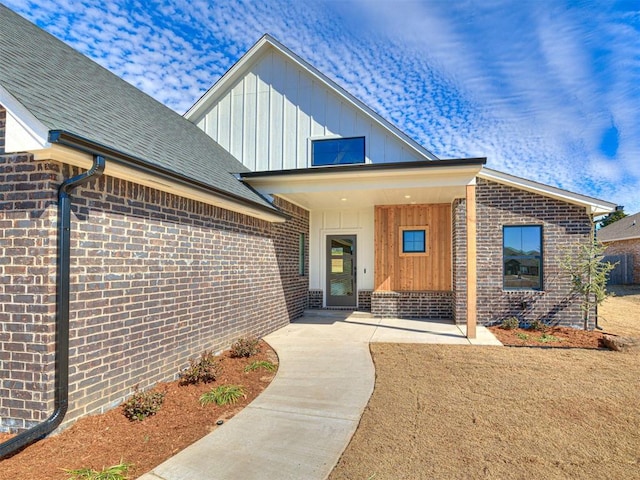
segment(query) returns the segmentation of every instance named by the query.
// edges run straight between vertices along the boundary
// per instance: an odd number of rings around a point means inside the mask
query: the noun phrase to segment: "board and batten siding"
[[[426,205],[396,205],[375,207],[375,291],[452,291],[452,278],[451,255],[452,247],[451,204],[430,204]],[[427,255],[400,256],[401,241],[400,227],[426,227],[427,235]]]
[[[325,84],[275,50],[271,49],[256,61],[251,69],[220,95],[219,100],[195,123],[252,171],[260,171],[305,168],[311,166],[311,139],[331,137],[365,137],[366,163],[396,162],[420,160],[424,158],[352,105],[345,101]]]

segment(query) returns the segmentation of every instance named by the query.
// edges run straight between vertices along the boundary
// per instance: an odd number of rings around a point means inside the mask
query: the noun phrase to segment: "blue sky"
[[[263,33],[271,34],[441,158],[487,156],[488,167],[624,205],[626,213],[640,212],[640,0],[616,1],[507,0],[349,1],[297,0],[289,1],[127,0],[0,0],[21,14],[176,111],[183,114]]]

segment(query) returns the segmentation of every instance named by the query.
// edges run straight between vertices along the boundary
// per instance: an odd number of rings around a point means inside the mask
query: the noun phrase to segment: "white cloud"
[[[83,0],[8,0],[8,5],[181,114],[264,33],[270,33],[440,157],[487,156],[491,167],[627,205],[627,212],[640,211],[640,85],[640,13],[616,4],[592,6],[588,2],[570,7],[554,2],[514,2],[506,0],[475,2],[408,1],[294,2],[277,2],[185,0],[139,2]],[[619,130],[619,148],[612,159],[600,152],[602,135],[613,123]]]

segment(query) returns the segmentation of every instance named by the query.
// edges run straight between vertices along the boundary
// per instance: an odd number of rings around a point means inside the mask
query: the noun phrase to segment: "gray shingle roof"
[[[62,130],[142,160],[165,171],[193,180],[217,190],[268,208],[272,208],[265,200],[236,179],[231,173],[247,171],[243,165],[192,123],[4,6],[0,4],[0,84],[49,130]]]
[[[607,226],[602,228],[597,231],[597,237],[599,241],[606,242],[616,240],[640,238],[640,212],[623,218]]]

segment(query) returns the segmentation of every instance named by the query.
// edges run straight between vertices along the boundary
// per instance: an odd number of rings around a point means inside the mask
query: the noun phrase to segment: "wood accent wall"
[[[375,271],[374,286],[376,291],[452,291],[452,285],[452,237],[451,204],[425,204],[421,205],[407,205],[375,206]],[[400,230],[401,226],[425,226],[427,231],[427,255],[400,256]]]

